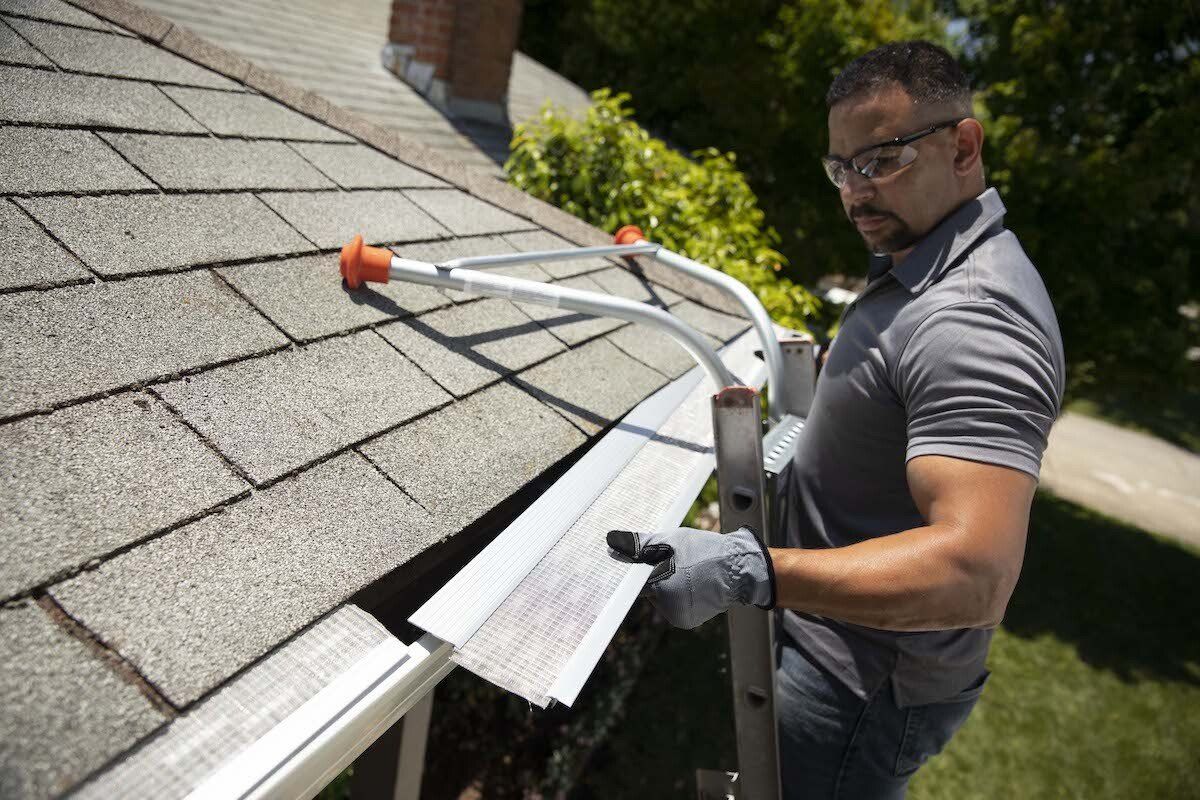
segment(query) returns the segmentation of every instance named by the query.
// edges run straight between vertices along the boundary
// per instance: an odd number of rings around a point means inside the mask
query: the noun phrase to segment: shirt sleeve
[[[922,455],[942,455],[1015,468],[1037,478],[1048,435],[1061,407],[1062,380],[1045,338],[995,301],[957,303],[934,312],[917,327],[899,359],[895,384],[905,407],[907,423],[906,461]]]

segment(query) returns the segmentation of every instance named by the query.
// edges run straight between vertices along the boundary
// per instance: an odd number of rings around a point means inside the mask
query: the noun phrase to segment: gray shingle
[[[25,65],[42,66],[53,66],[51,62],[15,33],[13,29],[0,21],[0,62]]]
[[[521,230],[535,227],[532,223],[508,213],[458,190],[409,190],[406,195],[457,235],[467,236]]]
[[[674,269],[659,263],[647,257],[636,257],[636,261],[645,276],[656,285],[668,287],[690,299],[697,300],[710,307],[737,314],[743,313],[735,300],[722,290],[697,280]]]
[[[538,321],[559,339],[571,346],[623,326],[623,321],[610,318],[589,316],[575,312],[540,305],[523,303],[518,305],[527,314]],[[601,294],[607,294],[600,286],[586,276],[579,276],[554,283],[554,285]]]
[[[620,417],[639,402],[667,382],[662,375],[627,356],[606,340],[602,339],[584,345],[525,371],[515,378],[518,384],[571,419],[591,436]]]
[[[457,396],[462,396],[564,349],[562,344],[507,300],[488,299],[432,312],[411,320],[404,320],[381,327],[377,330],[443,386]]]
[[[157,400],[144,394],[128,394],[43,414],[0,427],[0,598],[23,592],[65,570],[72,569],[221,502],[249,487]]]
[[[131,37],[81,30],[47,23],[13,19],[8,23],[62,68],[71,71],[226,89],[240,89],[240,85],[225,77],[187,61],[164,50]]]
[[[120,282],[66,287],[42,292],[27,292],[0,296],[0,377],[0,418],[41,408],[190,369],[264,351],[283,345],[287,340],[213,274],[203,271],[182,275],[132,279]]]
[[[136,134],[106,134],[105,138],[128,159],[165,188],[181,190],[302,189],[333,188],[333,184],[282,143]]]
[[[67,197],[40,198],[21,201],[24,207],[95,271],[106,275],[181,268],[192,265],[314,250],[312,246],[253,195],[123,195],[79,198]]]
[[[660,306],[670,306],[683,299],[681,295],[667,288],[643,280],[626,269],[619,267],[609,267],[611,268],[590,274],[587,276],[610,293],[633,300]]]
[[[350,137],[300,114],[274,100],[261,95],[237,94],[179,87],[163,87],[164,91],[197,119],[215,133],[226,135],[265,138],[352,142]]]
[[[0,200],[0,288],[10,288],[40,285],[50,285],[90,278],[90,273],[73,257],[60,247],[20,210],[7,201]]]
[[[3,14],[13,14],[99,30],[108,30],[112,28],[108,23],[90,14],[58,0],[4,0]]]
[[[457,238],[445,241],[419,243],[392,247],[395,252],[405,258],[434,263],[440,263],[454,259],[473,256],[512,253],[513,249],[502,237],[489,236]],[[535,264],[526,264],[510,267],[485,270],[490,274],[494,274],[545,282],[550,280],[550,276]],[[446,295],[456,302],[460,302],[478,299],[478,295],[470,295],[454,290],[444,290]]]
[[[749,321],[706,308],[690,301],[685,301],[672,307],[671,313],[698,330],[708,335],[727,342],[749,327]]]
[[[260,485],[405,421],[452,399],[414,366],[372,332],[368,331],[233,364],[154,388],[156,392],[178,410],[189,423]]]
[[[134,687],[124,682],[81,643],[63,631],[36,605],[24,604],[0,610],[0,708],[0,796],[12,800],[57,797],[122,750],[166,721]]]
[[[223,268],[218,271],[258,308],[291,336],[299,340],[309,340],[391,319],[420,313],[449,304],[449,299],[437,289],[406,283],[366,284],[356,291],[345,288],[338,272],[338,261],[336,255],[321,255]]]
[[[521,252],[568,249],[574,249],[578,246],[571,242],[547,231],[539,230],[519,233],[510,233],[503,236],[516,250]],[[599,258],[585,258],[585,259],[566,261],[551,261],[539,265],[554,278],[563,278],[612,266],[612,262]]]
[[[109,642],[119,643],[119,650],[176,704],[189,703],[367,584],[446,536],[447,528],[430,517],[356,453],[347,453],[280,483],[213,515],[155,540],[52,589],[68,611]]]
[[[538,401],[507,383],[502,383],[368,443],[361,449],[368,457],[436,517],[457,529],[469,524],[587,441],[579,431]]]
[[[447,187],[444,182],[426,173],[408,166],[395,159],[376,150],[359,144],[349,145],[318,143],[293,143],[292,147],[321,171],[343,187],[349,189],[423,187]]]
[[[444,228],[397,191],[355,191],[343,192],[261,194],[262,199],[308,238],[323,248],[339,247],[350,241],[355,234],[361,234],[367,243],[399,242],[443,237],[449,234]]]
[[[154,185],[139,174],[93,134],[81,131],[66,131],[6,126],[0,128],[0,151],[4,156],[0,161],[0,193],[44,193],[55,192],[154,189]]]
[[[0,67],[0,84],[5,88],[0,94],[0,121],[187,133],[203,133],[204,129],[174,104],[155,86],[140,82],[15,67]]]
[[[609,334],[606,338],[627,354],[673,379],[678,377],[696,365],[695,359],[668,335],[641,325],[631,325]],[[710,343],[715,347],[721,346],[718,341],[710,338]]]

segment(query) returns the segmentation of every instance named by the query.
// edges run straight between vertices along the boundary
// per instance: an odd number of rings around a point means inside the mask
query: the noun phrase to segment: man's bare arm
[[[1023,559],[1031,503],[1037,483],[1031,476],[1013,469],[942,456],[920,456],[907,463],[907,478],[914,501],[928,525],[838,548],[817,550],[771,548],[777,584],[777,605],[881,629],[909,631],[998,626],[1017,581]]]

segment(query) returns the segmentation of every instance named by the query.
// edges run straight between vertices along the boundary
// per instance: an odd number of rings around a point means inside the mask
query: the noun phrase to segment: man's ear
[[[955,173],[960,176],[967,176],[981,167],[984,133],[982,125],[975,118],[968,118],[960,122],[956,130],[956,150],[954,162]]]

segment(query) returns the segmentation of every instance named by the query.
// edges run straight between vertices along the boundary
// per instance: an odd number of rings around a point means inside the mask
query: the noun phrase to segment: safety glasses
[[[938,123],[919,131],[868,147],[845,160],[829,154],[821,158],[825,173],[836,188],[842,189],[851,170],[869,179],[876,180],[889,177],[915,160],[918,152],[913,143],[940,130],[958,125],[964,118]]]

